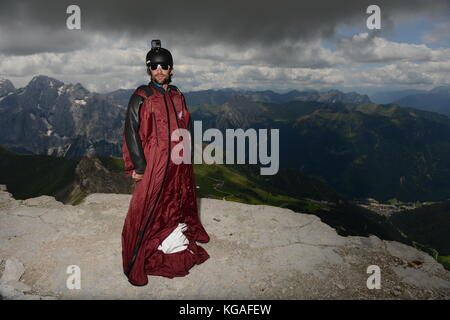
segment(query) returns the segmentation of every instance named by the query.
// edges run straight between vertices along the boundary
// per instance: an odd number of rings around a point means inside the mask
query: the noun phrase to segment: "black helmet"
[[[152,49],[147,53],[146,58],[146,64],[148,68],[151,64],[165,64],[169,65],[173,68],[173,59],[171,54],[169,50],[166,49],[161,47],[161,41],[159,40],[152,40],[151,45],[152,43]]]

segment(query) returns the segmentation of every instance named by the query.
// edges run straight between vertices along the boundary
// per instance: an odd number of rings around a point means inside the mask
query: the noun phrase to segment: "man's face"
[[[160,65],[156,70],[152,70],[150,69],[152,81],[162,85],[168,83],[169,78],[171,73],[173,72],[173,68],[169,68],[168,70],[163,70]]]

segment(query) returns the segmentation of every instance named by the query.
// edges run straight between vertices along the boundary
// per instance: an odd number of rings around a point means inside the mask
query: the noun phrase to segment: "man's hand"
[[[135,181],[136,182],[141,180],[142,179],[144,175],[142,174],[137,174],[133,169],[132,177]]]

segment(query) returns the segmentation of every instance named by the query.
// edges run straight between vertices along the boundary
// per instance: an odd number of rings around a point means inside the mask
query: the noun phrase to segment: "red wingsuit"
[[[187,108],[182,93],[174,86],[169,86],[167,91],[152,82],[145,86],[140,86],[134,93],[143,98],[139,111],[139,127],[138,132],[146,164],[143,179],[136,182],[123,228],[122,235],[122,248],[123,270],[130,283],[136,286],[146,285],[148,281],[147,275],[156,275],[170,278],[187,275],[194,264],[201,264],[210,257],[205,249],[196,244],[196,240],[205,243],[209,241],[209,236],[200,222],[197,207],[195,181],[192,164],[176,164],[171,161],[170,154],[172,148],[181,141],[171,141],[171,134],[175,129],[180,128],[190,129],[191,125],[190,113]],[[176,228],[179,223],[185,223],[188,229],[183,233],[189,241],[187,249],[177,252],[166,254],[162,251],[157,249],[164,239]],[[135,168],[130,156],[124,133],[123,154],[125,174],[129,178]]]

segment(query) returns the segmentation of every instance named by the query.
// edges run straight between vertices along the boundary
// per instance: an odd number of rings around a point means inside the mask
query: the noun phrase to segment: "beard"
[[[171,80],[172,75],[170,74],[164,77],[165,78],[159,77],[159,79],[155,77],[152,77],[152,81],[161,85],[168,84],[172,81]]]

